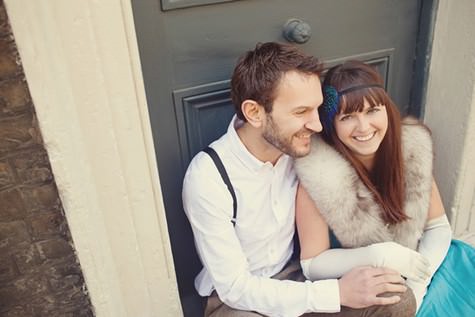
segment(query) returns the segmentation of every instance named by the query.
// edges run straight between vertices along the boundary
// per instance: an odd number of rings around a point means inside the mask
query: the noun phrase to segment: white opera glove
[[[427,290],[427,286],[428,286],[430,282],[430,278],[425,281],[416,281],[411,279],[407,279],[406,281],[406,285],[411,289],[415,297],[417,308],[416,307],[416,312],[418,311],[422,303],[422,302]]]
[[[449,249],[452,237],[452,231],[446,215],[445,215],[429,220],[426,225],[418,246],[418,252],[426,257],[429,262],[430,275],[425,281],[415,280],[408,277],[407,284],[413,291],[416,298],[417,306],[418,310],[426,293],[427,287],[430,283],[431,279],[443,261]]]
[[[393,269],[397,271],[402,275],[415,281],[428,279],[429,273],[429,264],[426,258],[415,251],[394,242],[383,242],[364,247],[349,249],[329,249],[312,258],[301,261],[302,270],[304,275],[311,280],[338,278],[357,266],[364,266],[385,267]]]

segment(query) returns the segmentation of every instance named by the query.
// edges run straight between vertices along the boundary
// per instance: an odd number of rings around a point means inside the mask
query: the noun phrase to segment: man
[[[233,219],[233,198],[209,155],[203,152],[198,153],[190,164],[184,179],[183,196],[184,208],[192,227],[197,249],[204,267],[195,280],[195,285],[200,296],[209,296],[204,316],[299,316],[306,313],[328,313],[339,312],[342,306],[361,308],[377,305],[366,309],[343,308],[338,316],[358,316],[364,314],[408,316],[414,314],[415,306],[412,293],[406,291],[402,277],[396,272],[388,269],[364,267],[354,269],[338,280],[304,281],[298,263],[290,262],[293,251],[295,193],[298,183],[292,164],[292,158],[309,154],[311,135],[322,130],[317,111],[323,100],[319,78],[321,66],[318,60],[299,51],[293,46],[275,43],[263,43],[244,55],[235,68],[231,82],[232,98],[237,111],[226,134],[210,145],[218,154],[226,170],[235,193],[238,215]],[[389,297],[376,296],[385,292],[393,292]]]

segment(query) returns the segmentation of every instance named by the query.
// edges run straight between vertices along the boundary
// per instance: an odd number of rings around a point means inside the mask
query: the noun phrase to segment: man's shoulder
[[[200,151],[192,159],[186,171],[183,182],[182,193],[182,197],[185,211],[188,215],[193,214],[201,214],[200,218],[207,214],[220,214],[225,208],[220,207],[230,205],[231,197],[227,193],[227,189],[219,172],[211,157],[205,151]],[[210,146],[217,151],[217,147],[214,141]],[[226,220],[230,216],[225,213]]]
[[[201,178],[204,174],[208,177],[211,176],[210,173],[215,167],[211,158],[208,154],[203,151],[200,151],[193,157],[188,166],[185,175],[185,180],[189,179],[188,180],[196,178]]]
[[[218,175],[216,166],[213,161],[209,154],[203,151],[200,151],[193,157],[188,166],[185,175],[185,180],[188,179],[203,178],[201,177],[211,178]],[[221,159],[228,151],[226,150],[227,146],[227,139],[225,134],[220,138],[216,140],[209,145],[218,155]]]

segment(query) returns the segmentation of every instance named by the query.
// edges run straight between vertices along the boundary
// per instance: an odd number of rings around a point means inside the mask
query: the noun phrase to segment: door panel
[[[219,3],[223,2],[238,1],[236,0],[161,0],[161,7],[163,11],[171,10],[181,8],[185,8],[195,6],[199,6],[203,5]]]
[[[313,31],[309,42],[298,46],[303,50],[319,57],[329,66],[350,58],[362,60],[375,65],[385,79],[387,89],[405,114],[409,100],[421,1],[410,0],[294,0],[203,1],[209,5],[198,6],[202,1],[178,1],[141,0],[132,2],[146,91],[169,230],[179,287],[182,297],[193,292],[193,279],[201,267],[195,252],[190,228],[182,209],[181,200],[181,190],[184,171],[193,155],[224,132],[233,113],[233,109],[229,96],[229,79],[237,58],[245,51],[253,48],[257,42],[274,41],[285,41],[282,35],[282,27],[291,17],[306,21]],[[167,10],[162,11],[161,2]]]
[[[234,113],[234,109],[230,97],[229,80],[185,89],[173,91],[175,111],[181,150],[181,160],[183,166],[187,166],[193,156],[214,140],[220,137],[226,130],[228,124]]]

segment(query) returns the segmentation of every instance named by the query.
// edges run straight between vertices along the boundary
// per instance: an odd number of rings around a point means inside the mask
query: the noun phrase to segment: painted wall
[[[0,0],[0,316],[67,316],[74,313],[75,316],[88,317],[93,316],[92,306],[90,301],[80,265],[76,256],[69,228],[58,193],[47,153],[44,147],[33,104],[13,35],[11,31],[3,0]]]
[[[472,165],[475,160],[475,2],[470,0],[453,1],[445,0],[440,0],[436,23],[431,62],[425,116],[425,121],[432,130],[435,147],[435,174],[448,215],[456,235],[475,234],[475,170]]]
[[[176,285],[146,105],[130,5],[130,0],[73,1],[55,0],[32,1],[24,0],[5,0],[37,112],[39,121],[77,251],[97,316],[179,316],[181,312]],[[439,183],[447,209],[458,233],[474,230],[474,174],[468,166],[475,158],[473,135],[474,130],[475,56],[475,4],[470,0],[449,1],[441,0],[435,34],[425,120],[434,133],[436,152],[435,176]]]
[[[36,109],[39,123],[70,229],[90,295],[97,316],[141,316],[180,316],[181,312],[178,295],[151,135],[130,4],[128,0],[75,1],[53,0],[38,1],[20,0],[7,0],[6,6]]]

